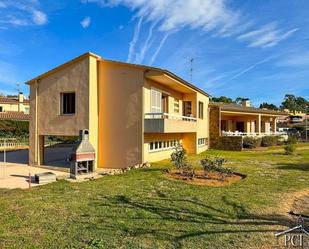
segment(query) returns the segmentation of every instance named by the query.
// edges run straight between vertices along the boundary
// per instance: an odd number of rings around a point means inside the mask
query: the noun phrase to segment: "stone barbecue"
[[[72,178],[76,178],[79,175],[83,174],[92,173],[94,170],[95,154],[95,150],[91,144],[89,140],[89,131],[87,130],[81,130],[80,133],[79,137],[79,141],[75,147],[74,146],[73,150],[70,161],[71,161],[70,173]]]

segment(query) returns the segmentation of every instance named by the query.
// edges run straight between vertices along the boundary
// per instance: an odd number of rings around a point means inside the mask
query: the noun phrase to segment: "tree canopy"
[[[281,106],[282,109],[288,109],[294,113],[294,115],[296,111],[304,112],[308,113],[309,107],[309,103],[305,98],[298,96],[297,96],[290,94],[286,94],[282,103]]]
[[[213,97],[212,96],[211,101],[216,102],[230,103],[234,103],[234,101],[232,99],[225,96],[222,96],[218,97]]]
[[[266,102],[264,102],[260,104],[259,108],[265,108],[269,110],[279,110],[279,108],[275,105],[270,103],[270,104]]]

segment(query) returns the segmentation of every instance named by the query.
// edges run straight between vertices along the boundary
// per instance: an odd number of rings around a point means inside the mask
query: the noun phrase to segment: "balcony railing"
[[[197,120],[196,118],[188,116],[184,116],[172,114],[166,113],[146,113],[145,115],[145,119],[167,119],[176,120],[185,121],[196,122]]]
[[[285,132],[264,132],[260,133],[244,132],[240,132],[236,131],[234,132],[226,131],[222,131],[222,136],[248,136],[252,137],[257,136],[274,136],[287,135],[287,133]]]

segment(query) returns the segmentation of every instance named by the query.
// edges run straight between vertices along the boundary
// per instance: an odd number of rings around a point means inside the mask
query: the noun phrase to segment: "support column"
[[[43,165],[44,165],[44,139],[45,141],[44,136],[40,135],[39,137],[38,135],[38,144],[37,153],[38,151],[37,156],[37,164],[38,166]]]
[[[259,113],[257,121],[256,133],[257,132],[260,136],[261,132],[261,116]]]
[[[277,118],[273,118],[272,123],[272,132],[276,133],[276,132],[277,128],[276,130],[277,126]]]

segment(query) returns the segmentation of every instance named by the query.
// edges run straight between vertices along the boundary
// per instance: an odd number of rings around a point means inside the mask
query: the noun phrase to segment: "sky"
[[[280,104],[285,94],[294,94],[309,99],[309,0],[262,0],[122,0],[0,0],[0,93],[13,94],[20,90],[28,94],[29,90],[24,82],[88,51],[98,54],[103,58],[164,68],[191,82],[213,96],[244,97],[250,98],[254,105],[258,106],[261,102]]]

